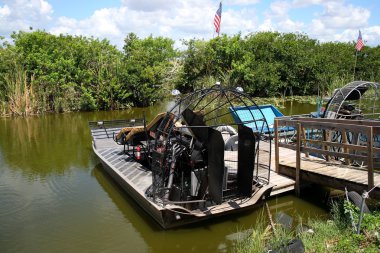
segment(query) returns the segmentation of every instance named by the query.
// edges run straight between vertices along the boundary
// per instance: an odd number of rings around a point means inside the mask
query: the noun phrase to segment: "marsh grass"
[[[24,115],[33,114],[36,109],[36,102],[35,95],[33,89],[33,76],[28,83],[26,71],[22,69],[19,65],[14,71],[14,72],[6,74],[4,78],[6,86],[5,92],[5,96],[8,102],[7,104],[3,102],[2,109],[4,114],[8,112],[13,115]]]
[[[333,202],[331,205],[331,213],[328,219],[324,217],[315,218],[307,220],[306,222],[299,218],[299,226],[310,228],[310,229],[296,231],[292,230],[290,231],[278,224],[275,225],[275,230],[271,229],[266,219],[258,218],[256,222],[255,227],[251,229],[251,234],[244,239],[237,242],[232,252],[254,253],[255,252],[266,252],[270,249],[278,251],[282,247],[286,245],[291,239],[298,238],[302,241],[306,252],[316,252],[320,253],[329,252],[346,252],[350,253],[363,252],[379,252],[380,246],[380,213],[376,212],[364,215],[362,226],[362,232],[359,234],[354,233],[348,215],[348,209],[352,209],[354,213],[355,222],[357,222],[358,212],[358,208],[342,201],[340,202]]]
[[[294,233],[285,229],[281,224],[274,224],[274,229],[269,225],[269,221],[266,216],[265,217],[264,208],[260,215],[256,218],[255,227],[248,231],[252,231],[244,238],[238,238],[234,248],[233,247],[233,252],[245,253],[258,252],[266,252],[269,250],[277,250],[288,243],[294,236]]]
[[[317,97],[315,96],[281,96],[279,97],[254,97],[253,99],[257,104],[262,105],[267,104],[271,104],[279,108],[285,108],[286,106],[286,102],[294,102],[312,104],[316,104],[317,102]]]

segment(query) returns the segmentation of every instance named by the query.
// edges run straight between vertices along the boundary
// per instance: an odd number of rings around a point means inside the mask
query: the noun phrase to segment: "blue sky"
[[[0,35],[6,37],[13,31],[33,29],[43,29],[54,34],[66,34],[90,36],[109,39],[113,44],[121,48],[125,37],[129,32],[134,32],[140,37],[145,37],[151,34],[155,36],[164,36],[172,38],[180,45],[180,39],[198,38],[209,39],[215,36],[213,25],[213,17],[218,7],[219,1],[211,0],[68,0],[0,0]],[[225,0],[223,6],[221,32],[231,35],[240,32],[244,35],[254,32],[263,31],[300,32],[323,42],[328,41],[356,41],[358,34],[361,29],[366,44],[376,46],[380,44],[380,0],[278,0],[274,1],[256,0]]]

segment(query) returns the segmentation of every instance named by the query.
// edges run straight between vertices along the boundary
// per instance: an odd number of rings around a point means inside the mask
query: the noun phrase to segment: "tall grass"
[[[335,89],[337,89],[341,88],[347,84],[348,83],[352,81],[348,75],[344,75],[342,76],[341,76],[334,78],[332,82],[328,84],[326,91],[325,90],[326,95],[331,96],[332,96]]]
[[[7,103],[4,104],[2,114],[20,115],[27,115],[35,113],[37,107],[37,103],[35,95],[33,89],[33,77],[28,81],[27,75],[25,70],[20,66],[16,66],[13,72],[9,72],[4,75],[5,92],[4,96],[6,99]]]
[[[236,243],[234,249],[233,247],[233,252],[240,253],[268,252],[270,250],[277,250],[288,243],[294,235],[294,233],[285,229],[281,224],[274,224],[274,228],[269,224],[269,220],[265,216],[263,211],[257,218],[255,223],[255,227],[250,230],[252,232],[245,238],[239,238]]]
[[[276,230],[271,230],[266,220],[262,218],[257,219],[255,227],[251,229],[252,233],[244,239],[237,242],[233,248],[233,252],[251,253],[256,252],[267,252],[271,249],[277,252],[287,252],[283,247],[293,238],[297,237],[301,240],[304,246],[305,252],[318,252],[322,253],[327,252],[350,252],[354,253],[359,252],[379,252],[380,244],[380,213],[375,211],[371,214],[365,214],[363,218],[361,235],[353,232],[347,213],[348,208],[353,208],[345,202],[341,201],[332,203],[331,210],[331,215],[327,221],[325,217],[311,219],[307,220],[306,226],[300,217],[298,228],[302,227],[307,229],[287,230],[277,223],[275,226]],[[357,217],[360,209],[354,206],[355,212]]]

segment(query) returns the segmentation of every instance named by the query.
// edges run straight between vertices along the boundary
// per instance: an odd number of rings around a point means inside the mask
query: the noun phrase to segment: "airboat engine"
[[[252,111],[240,109],[258,105],[239,89],[228,89],[218,84],[209,88],[196,91],[178,100],[174,107],[168,111],[158,126],[150,135],[155,137],[150,145],[151,167],[153,180],[152,185],[147,195],[160,205],[173,204],[184,206],[191,209],[197,209],[208,204],[219,204],[229,199],[243,197],[250,197],[258,186],[269,183],[270,157],[270,152],[259,154],[260,140],[267,139],[270,145],[270,136],[264,133],[264,129],[269,129],[268,124],[261,110]],[[259,172],[259,167],[265,168],[265,172]]]

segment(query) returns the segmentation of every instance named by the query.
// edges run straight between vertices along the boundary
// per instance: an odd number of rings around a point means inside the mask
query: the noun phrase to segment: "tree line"
[[[15,32],[11,35],[12,43],[3,40],[0,50],[0,115],[21,115],[48,112],[107,110],[123,109],[132,106],[149,106],[164,98],[175,88],[185,93],[213,84],[219,80],[226,86],[235,87],[239,86],[252,96],[262,96],[311,95],[319,93],[326,93],[336,86],[341,86],[354,79],[359,80],[380,81],[380,47],[366,47],[356,55],[355,42],[332,42],[322,43],[303,34],[295,33],[261,32],[243,36],[239,34],[231,36],[224,35],[210,40],[194,39],[183,41],[183,48],[179,50],[174,48],[174,41],[170,38],[150,36],[146,38],[140,38],[132,32],[126,36],[122,50],[106,41],[90,37],[63,35],[56,36],[45,31],[38,30],[29,32]]]

